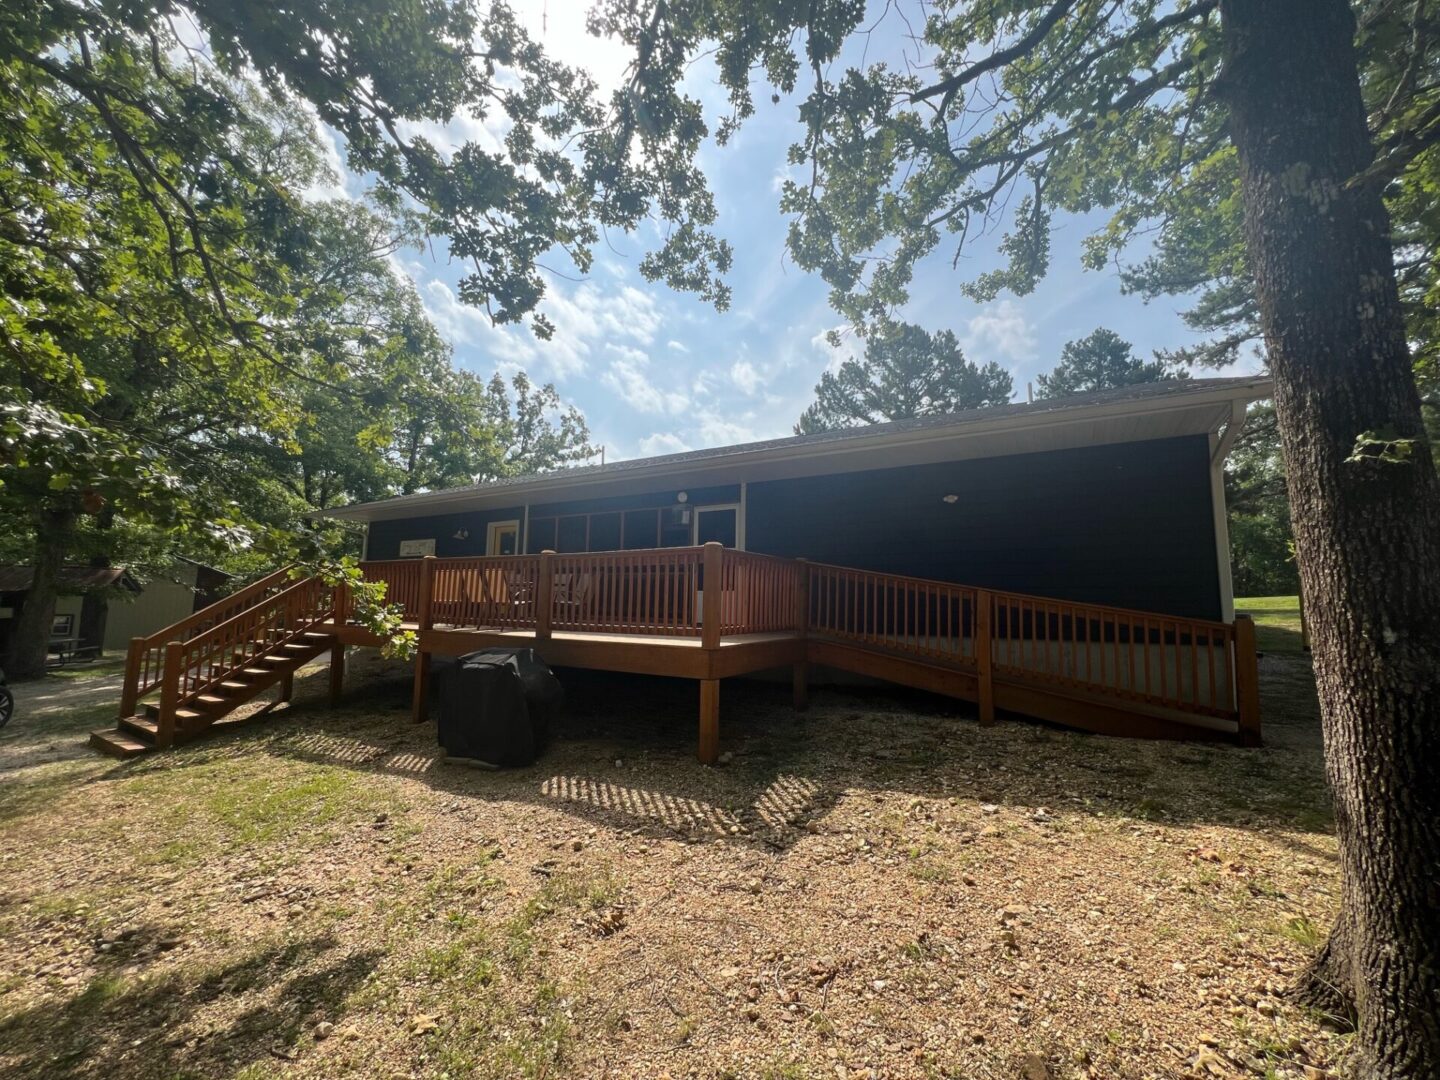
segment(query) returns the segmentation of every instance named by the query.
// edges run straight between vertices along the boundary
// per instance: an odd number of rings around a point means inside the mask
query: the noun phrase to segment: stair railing
[[[133,638],[129,644],[119,712],[121,718],[133,715],[140,699],[161,686],[168,643],[185,641],[288,587],[291,581],[291,568],[285,567],[266,576],[171,625],[146,636]]]
[[[183,703],[214,688],[264,656],[299,640],[303,635],[331,619],[334,613],[334,590],[316,577],[302,580],[251,605],[229,619],[181,641],[167,642],[160,683],[161,695],[156,741],[161,748],[172,744],[176,733],[178,709]]]

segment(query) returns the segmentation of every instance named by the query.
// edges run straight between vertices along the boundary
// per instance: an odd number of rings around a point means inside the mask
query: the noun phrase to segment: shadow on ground
[[[293,1055],[293,1047],[319,1019],[332,1017],[379,963],[382,955],[374,951],[343,952],[332,939],[322,936],[289,943],[265,945],[236,961],[197,971],[186,969],[152,979],[127,981],[106,974],[95,978],[84,992],[58,1004],[53,1000],[10,1016],[0,1026],[0,1044],[5,1047],[0,1077],[152,1076],[228,1075],[258,1060],[282,1061]],[[153,928],[142,927],[112,953],[117,963],[131,950],[140,949]],[[209,1018],[202,1026],[194,1018],[203,1008]]]
[[[532,767],[491,773],[446,763],[434,740],[434,727],[409,722],[409,669],[370,663],[354,673],[341,708],[329,710],[319,698],[318,683],[284,713],[167,754],[113,767],[101,780],[157,769],[185,769],[234,755],[268,754],[369,773],[409,778],[462,798],[555,804],[588,821],[659,837],[710,839],[783,850],[847,792],[884,791],[1168,822],[1200,822],[1320,833],[1332,828],[1320,753],[1318,715],[1307,657],[1271,655],[1261,660],[1265,748],[1118,739],[1072,732],[1015,717],[981,729],[970,706],[926,694],[887,688],[817,689],[806,714],[790,710],[788,686],[757,681],[727,680],[722,697],[722,749],[729,752],[728,765],[708,770],[694,761],[697,686],[688,681],[573,670],[559,672],[567,690],[568,711],[547,753]]]

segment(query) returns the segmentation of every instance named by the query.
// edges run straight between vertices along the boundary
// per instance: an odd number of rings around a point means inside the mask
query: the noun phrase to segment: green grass
[[[1256,624],[1258,646],[1262,652],[1297,654],[1304,652],[1301,642],[1301,620],[1299,596],[1275,596],[1266,597],[1236,598],[1235,603],[1236,612],[1251,615]]]

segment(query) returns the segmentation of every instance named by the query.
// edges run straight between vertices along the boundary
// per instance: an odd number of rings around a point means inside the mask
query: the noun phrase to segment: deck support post
[[[424,651],[424,638],[433,627],[432,603],[434,570],[437,558],[432,555],[423,557],[420,569],[417,608],[417,628],[418,650],[416,654],[412,708],[412,721],[417,724],[426,722],[428,718],[428,695],[430,676],[430,653]]]
[[[329,704],[332,709],[339,705],[343,691],[346,661],[346,646],[337,639],[332,644],[330,651],[329,680]]]
[[[140,677],[140,671],[145,650],[145,638],[136,636],[131,639],[128,649],[119,712],[119,716],[124,719],[135,715],[138,702],[138,689]]]
[[[794,629],[799,637],[802,650],[801,658],[792,665],[792,704],[795,711],[805,711],[808,707],[808,664],[807,642],[810,613],[809,586],[809,569],[806,559],[795,559],[797,566],[797,577],[795,595]]]
[[[535,593],[535,642],[550,640],[552,636],[551,623],[552,618],[555,551],[547,549],[540,552],[538,574]]]
[[[995,722],[994,692],[992,669],[992,651],[993,629],[992,625],[993,597],[989,591],[978,588],[975,592],[975,612],[973,642],[976,669],[979,722],[982,726],[992,726]]]
[[[1234,626],[1236,700],[1238,715],[1238,738],[1242,746],[1262,746],[1259,692],[1258,659],[1255,626],[1250,615],[1236,615]]]
[[[294,677],[294,672],[287,672],[282,677],[279,684],[279,691],[277,703],[287,703],[291,701],[293,695]]]
[[[711,541],[704,544],[703,559],[702,603],[702,625],[701,644],[704,649],[713,650],[720,648],[723,608],[723,570],[724,548],[719,542]]]
[[[792,665],[792,701],[793,709],[797,711],[805,711],[808,707],[808,661],[800,660]]]
[[[412,722],[418,724],[426,722],[428,718],[428,696],[430,677],[430,654],[425,652],[417,652],[414,663],[414,680],[412,704]]]
[[[698,758],[701,764],[716,765],[719,759],[719,697],[720,681],[713,679],[700,680],[700,704]]]
[[[183,646],[178,640],[166,643],[162,673],[161,692],[155,741],[158,748],[164,749],[173,746],[180,693],[182,655]]]

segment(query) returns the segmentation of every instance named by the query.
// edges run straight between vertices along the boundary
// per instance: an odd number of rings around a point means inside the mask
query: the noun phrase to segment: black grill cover
[[[532,650],[495,648],[464,655],[443,676],[438,738],[449,757],[472,760],[499,767],[528,765],[535,761],[548,743],[549,732],[563,702],[563,688],[548,667]]]

